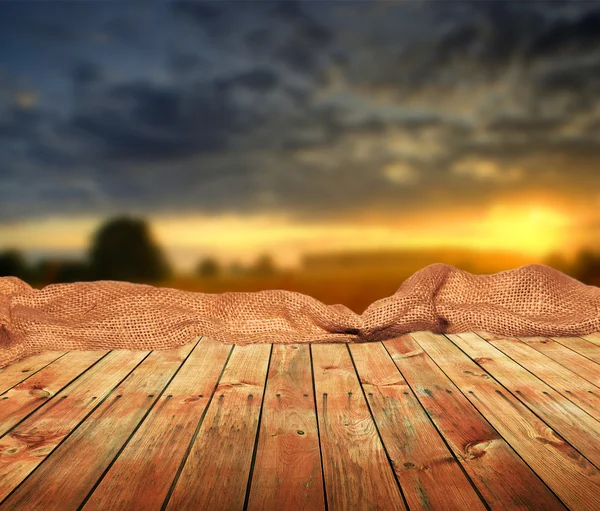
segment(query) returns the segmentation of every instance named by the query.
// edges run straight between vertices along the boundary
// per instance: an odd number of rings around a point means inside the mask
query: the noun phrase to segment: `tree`
[[[69,283],[90,280],[90,271],[89,264],[84,261],[65,260],[53,259],[43,259],[38,262],[32,271],[32,280],[43,286],[55,283]]]
[[[221,268],[219,262],[213,258],[207,257],[198,263],[196,270],[197,274],[202,277],[215,277],[221,273]]]
[[[14,276],[26,281],[30,276],[30,271],[24,256],[21,251],[14,249],[8,249],[0,254],[0,276]]]
[[[90,276],[89,265],[83,261],[60,261],[58,267],[56,278],[56,282],[67,283],[85,281],[90,280]]]
[[[58,272],[59,262],[58,260],[45,258],[37,262],[33,268],[32,273],[32,280],[43,286],[50,284],[55,283]]]
[[[228,268],[228,272],[233,275],[239,276],[245,274],[247,270],[246,269],[239,261],[235,261],[230,264]]]
[[[575,278],[586,284],[593,285],[600,285],[600,254],[589,249],[584,249],[578,254],[574,264],[573,275]]]
[[[548,255],[544,261],[544,264],[560,271],[566,274],[570,274],[572,270],[568,262],[563,254],[557,252],[553,252]]]
[[[170,276],[171,270],[160,248],[154,241],[144,220],[123,216],[108,221],[96,232],[93,241],[90,251],[90,273],[92,280],[117,280],[144,283],[162,280]]]
[[[258,258],[253,268],[254,272],[259,275],[264,276],[268,275],[272,275],[276,273],[276,269],[274,261],[272,257],[268,254],[261,254]]]

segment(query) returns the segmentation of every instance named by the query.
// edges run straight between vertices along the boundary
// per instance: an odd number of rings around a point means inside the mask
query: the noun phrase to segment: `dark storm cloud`
[[[538,37],[534,39],[530,47],[529,54],[533,57],[545,57],[563,53],[583,52],[597,50],[600,43],[600,8],[592,2],[581,2],[582,13],[566,19],[557,19],[541,33]]]
[[[177,15],[186,18],[208,34],[217,37],[225,36],[230,33],[237,21],[234,16],[227,16],[232,7],[226,2],[205,2],[181,0],[176,0],[171,3],[172,11]]]
[[[39,133],[40,126],[44,118],[43,114],[35,109],[33,110],[14,105],[5,110],[0,120],[0,137],[5,140],[35,140]]]
[[[567,119],[561,117],[543,118],[539,118],[528,116],[505,116],[496,118],[488,124],[487,129],[494,133],[505,134],[515,134],[519,135],[526,134],[546,134],[554,132],[566,123]]]
[[[188,16],[197,22],[204,25],[222,17],[224,13],[223,10],[224,1],[220,4],[216,2],[205,2],[185,0],[176,0],[171,3],[174,10]]]
[[[600,53],[596,58],[590,61],[579,62],[575,62],[564,64],[559,64],[547,71],[540,74],[536,82],[539,93],[545,94],[566,93],[574,96],[588,92],[595,93],[600,89]]]
[[[100,68],[95,63],[88,61],[83,61],[75,64],[72,69],[72,79],[75,84],[79,86],[86,86],[94,83],[98,81],[103,77]]]
[[[454,17],[455,22],[432,48],[435,56],[434,61],[441,66],[454,59],[465,59],[477,62],[482,71],[499,72],[513,58],[520,55],[527,46],[532,37],[543,28],[543,16],[539,11],[523,2],[490,1],[482,2],[472,5],[470,10],[459,17]],[[443,24],[443,18],[438,20]]]
[[[272,35],[270,31],[266,28],[258,28],[250,31],[245,37],[245,41],[249,47],[255,51],[261,52],[267,48],[270,44],[272,40]]]
[[[105,34],[115,39],[126,43],[134,41],[139,37],[138,30],[138,26],[133,17],[131,18],[120,17],[109,19],[103,26]]]
[[[174,87],[162,87],[143,82],[135,82],[116,86],[105,92],[109,100],[102,107],[79,113],[72,120],[73,125],[92,137],[106,156],[112,158],[134,159],[175,158],[205,151],[227,148],[228,136],[243,127],[238,113],[229,102],[225,93],[213,87],[200,87],[189,93]]]
[[[263,69],[257,68],[226,79],[220,80],[218,81],[217,85],[225,88],[236,87],[241,87],[257,91],[258,92],[267,92],[275,87],[278,83],[278,77],[276,73],[269,69]]]
[[[205,69],[208,67],[206,60],[189,51],[179,51],[175,50],[167,58],[167,65],[170,70],[177,74],[186,74],[195,71],[201,67]]]
[[[293,2],[277,3],[275,9],[275,15],[279,16],[293,25],[291,32],[278,49],[276,55],[294,70],[303,73],[310,74],[318,69],[318,58],[327,48],[334,38],[331,31],[317,22],[303,11],[299,3]]]
[[[113,2],[61,4],[54,10],[32,4],[0,4],[0,45],[6,49],[0,59],[6,80],[0,80],[0,179],[6,179],[6,190],[27,188],[26,197],[3,192],[2,218],[17,217],[44,209],[76,211],[78,207],[121,207],[255,211],[282,208],[301,216],[331,215],[375,204],[397,210],[436,206],[440,185],[460,199],[484,202],[498,189],[558,184],[543,171],[555,162],[578,162],[574,171],[588,189],[593,182],[592,168],[600,162],[597,98],[600,94],[600,38],[598,5],[582,2],[173,2],[138,5]],[[479,161],[498,171],[493,186],[474,172],[457,176],[455,167]],[[502,174],[518,167],[518,179],[502,181]]]

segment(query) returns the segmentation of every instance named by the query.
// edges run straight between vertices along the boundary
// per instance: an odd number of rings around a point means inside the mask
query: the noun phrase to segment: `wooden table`
[[[47,352],[0,369],[0,511],[9,510],[271,510],[410,510],[564,509],[592,511],[600,508],[600,334],[569,338],[502,338],[482,332],[447,336],[418,332],[380,343],[231,346],[203,338],[173,351],[99,351]]]

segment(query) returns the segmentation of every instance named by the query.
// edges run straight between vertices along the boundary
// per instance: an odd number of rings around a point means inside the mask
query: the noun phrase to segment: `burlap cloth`
[[[528,265],[490,275],[474,275],[446,264],[433,264],[417,272],[407,279],[393,295],[374,302],[360,315],[341,305],[327,305],[307,295],[281,290],[209,294],[117,281],[78,282],[67,284],[51,284],[38,291],[16,277],[0,277],[0,367],[39,352],[47,351],[127,349],[138,350],[170,349],[186,344],[201,335],[229,344],[355,342],[384,340],[404,333],[427,330],[438,333],[459,333],[467,331],[481,331],[510,336],[575,336],[600,331],[600,288],[586,285],[552,268],[542,265]]]

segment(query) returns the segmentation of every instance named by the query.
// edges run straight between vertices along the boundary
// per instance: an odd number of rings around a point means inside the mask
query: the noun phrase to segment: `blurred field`
[[[274,289],[293,291],[309,295],[327,304],[343,304],[359,314],[375,301],[392,295],[409,276],[431,264],[446,263],[475,274],[490,274],[534,263],[546,264],[591,285],[600,285],[600,253],[584,249],[573,258],[568,258],[562,253],[551,254],[543,258],[511,252],[442,247],[409,249],[349,250],[337,252],[313,252],[304,254],[298,267],[289,270],[278,265],[277,253],[263,253],[252,263],[244,265],[234,261],[226,265],[223,261],[199,252],[196,268],[187,274],[175,270],[165,256],[162,248],[152,238],[147,222],[142,219],[119,217],[107,221],[96,233],[85,259],[76,260],[45,259],[29,265],[21,252],[15,249],[0,253],[0,276],[12,275],[22,278],[38,289],[50,284],[100,280],[118,280],[205,293],[246,292]]]
[[[434,262],[443,262],[478,274],[493,273],[537,261],[514,254],[468,253],[464,251],[406,251],[408,252],[363,254],[349,253],[307,259],[303,268],[295,271],[280,271],[272,275],[265,276],[249,275],[225,275],[207,277],[193,276],[179,276],[163,281],[157,285],[190,291],[209,293],[256,291],[270,289],[282,289],[307,294],[327,304],[343,304],[358,313],[362,313],[366,307],[376,300],[386,297],[394,293],[403,282],[415,272]]]

